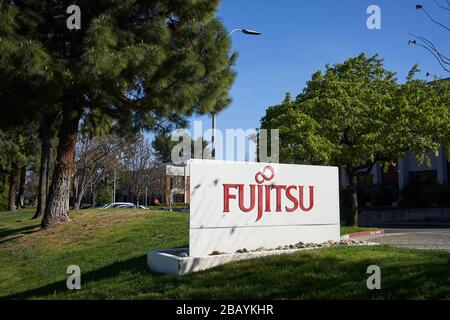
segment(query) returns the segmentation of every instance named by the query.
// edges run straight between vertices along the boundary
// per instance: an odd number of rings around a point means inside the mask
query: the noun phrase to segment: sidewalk
[[[441,250],[450,251],[450,229],[442,228],[437,228],[437,226],[434,228],[407,228],[385,229],[383,234],[373,235],[366,235],[360,236],[353,234],[352,236],[358,240],[369,241],[383,245],[387,245],[395,247],[431,250]]]

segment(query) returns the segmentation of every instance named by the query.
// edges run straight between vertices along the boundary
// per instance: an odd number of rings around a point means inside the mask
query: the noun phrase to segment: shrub
[[[361,198],[363,202],[362,205],[364,205],[369,202],[375,205],[381,206],[386,205],[390,205],[398,199],[399,195],[398,187],[393,185],[386,185],[388,186],[380,185],[373,185],[366,188],[361,189]]]
[[[422,187],[415,185],[409,185],[404,187],[401,193],[402,195],[402,206],[411,207],[423,207],[427,205],[421,197]]]
[[[97,205],[103,205],[108,204],[112,202],[112,189],[106,186],[107,187],[101,187],[99,191],[98,190],[97,201]]]
[[[420,194],[420,200],[424,202],[428,206],[446,206],[450,205],[450,183],[445,184],[436,184],[425,186],[422,190]]]

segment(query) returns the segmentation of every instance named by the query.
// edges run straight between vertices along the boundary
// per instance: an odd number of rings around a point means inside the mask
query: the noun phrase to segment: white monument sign
[[[208,256],[214,251],[232,253],[240,249],[254,250],[260,248],[270,249],[282,245],[294,245],[299,242],[310,243],[322,243],[329,240],[340,241],[338,167],[332,167],[236,162],[205,160],[190,160],[190,236],[189,243],[190,257]]]

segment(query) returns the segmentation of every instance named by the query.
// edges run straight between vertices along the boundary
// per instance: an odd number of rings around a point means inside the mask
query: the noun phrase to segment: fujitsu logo
[[[314,206],[314,186],[309,186],[309,203],[307,208],[305,205],[305,186],[288,185],[263,184],[272,181],[275,177],[275,170],[270,166],[266,166],[261,172],[257,172],[255,176],[256,184],[251,184],[247,186],[243,184],[223,184],[224,192],[224,204],[223,212],[230,212],[230,204],[232,200],[236,200],[241,211],[245,213],[251,213],[257,209],[257,217],[256,222],[260,221],[264,213],[277,213],[285,211],[290,213],[301,212],[308,212],[312,210]],[[275,204],[271,204],[271,194],[277,195]],[[250,203],[247,207],[245,204],[248,203],[246,196],[250,198]]]

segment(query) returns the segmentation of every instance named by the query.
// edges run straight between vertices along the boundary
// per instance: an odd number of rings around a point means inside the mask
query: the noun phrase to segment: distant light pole
[[[149,177],[151,177],[147,174],[146,176],[147,180],[145,190],[145,207],[148,207],[148,193]]]
[[[113,203],[117,202],[116,201],[116,167],[114,170],[114,174],[113,189]]]
[[[148,187],[146,184],[145,191],[145,207],[149,206],[148,205]]]
[[[217,121],[216,117],[216,113],[213,112],[211,115],[212,115],[212,136],[211,140],[212,146],[212,151],[211,153],[212,159],[216,160],[215,159],[215,134]],[[246,29],[240,28],[238,28],[233,30],[228,34],[228,38],[229,38],[236,32],[240,32],[246,35],[254,36],[258,36],[263,34],[262,33],[257,31]]]

